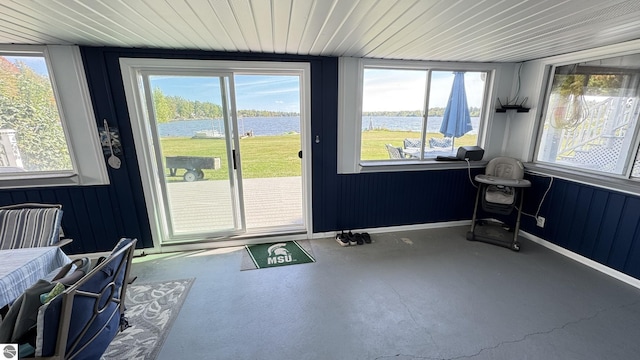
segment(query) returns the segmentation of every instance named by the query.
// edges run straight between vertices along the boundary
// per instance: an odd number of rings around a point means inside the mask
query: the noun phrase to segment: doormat
[[[290,265],[316,262],[311,251],[311,247],[308,240],[303,241],[293,241],[270,243],[265,244],[245,245],[241,270],[247,270]]]

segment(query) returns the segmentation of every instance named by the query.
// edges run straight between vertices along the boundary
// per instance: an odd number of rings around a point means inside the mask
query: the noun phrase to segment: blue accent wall
[[[640,197],[556,178],[541,208],[540,215],[546,218],[545,228],[536,227],[535,219],[524,216],[522,223],[523,230],[583,256],[636,278],[640,278]],[[549,184],[549,177],[528,176],[533,185],[526,195],[525,211],[531,214],[535,214],[538,204]]]
[[[467,169],[451,170],[371,173],[342,175],[337,177],[338,203],[334,209],[336,222],[334,229],[370,228],[463,220],[468,220],[472,217],[476,191],[469,179]],[[481,171],[479,169],[472,169],[473,176]]]
[[[321,138],[319,143],[312,141],[312,158],[312,178],[313,232],[322,232],[464,220],[471,219],[476,191],[470,184],[466,169],[452,170],[343,174],[337,174],[338,58],[288,55],[85,47],[81,49],[98,128],[104,119],[119,130],[123,149],[121,170],[108,168],[111,184],[100,186],[0,190],[0,205],[28,202],[60,203],[64,208],[63,225],[66,235],[75,240],[66,250],[71,253],[109,251],[121,236],[139,238],[138,248],[153,246],[120,70],[119,59],[125,57],[205,59],[260,61],[301,61],[311,63],[311,136]],[[522,229],[537,236],[634,277],[640,278],[640,198],[629,195],[563,180],[556,179],[540,211],[547,219],[545,228],[537,227],[534,218],[523,216]],[[548,184],[548,178],[528,175],[534,186],[525,193],[524,211],[533,215]],[[472,176],[482,171],[474,168]]]

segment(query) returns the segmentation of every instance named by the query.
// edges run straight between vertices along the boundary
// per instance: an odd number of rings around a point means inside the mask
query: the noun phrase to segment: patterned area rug
[[[141,360],[151,360],[156,358],[173,323],[178,314],[195,279],[177,280],[144,284],[133,284],[128,286],[126,297],[126,314],[130,327],[119,333],[111,343],[102,358],[104,360],[114,359]]]

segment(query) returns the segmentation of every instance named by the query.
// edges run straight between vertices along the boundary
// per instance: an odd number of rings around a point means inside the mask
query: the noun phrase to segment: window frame
[[[7,189],[41,187],[72,186],[103,185],[110,183],[102,147],[100,143],[97,124],[89,92],[82,59],[78,46],[56,45],[0,45],[0,55],[13,56],[41,56],[45,59],[65,138],[68,147],[73,169],[68,171],[58,171],[14,173],[0,174],[0,189]]]
[[[353,173],[400,171],[427,170],[434,170],[467,167],[467,162],[456,162],[438,161],[434,159],[370,160],[361,160],[361,155],[364,72],[364,68],[373,68],[397,70],[422,70],[427,72],[428,79],[427,92],[424,99],[425,109],[428,109],[431,73],[435,71],[464,71],[483,72],[487,73],[483,103],[483,110],[480,116],[478,134],[478,146],[485,148],[489,124],[493,118],[493,105],[496,99],[495,95],[498,75],[501,65],[492,63],[437,62],[425,61],[390,60],[340,57],[339,59],[338,100],[338,173],[346,174]],[[485,161],[474,162],[474,166],[484,166]]]
[[[589,184],[594,184],[609,189],[638,194],[637,187],[640,183],[640,177],[632,177],[633,165],[636,158],[640,153],[640,118],[636,122],[635,127],[628,129],[632,134],[630,154],[620,154],[626,157],[625,170],[623,174],[609,173],[576,166],[566,166],[561,164],[538,160],[542,142],[548,107],[556,69],[563,66],[586,62],[594,61],[628,55],[640,54],[640,48],[615,52],[605,52],[601,50],[610,47],[604,47],[592,53],[585,51],[547,59],[543,64],[545,68],[543,79],[544,90],[541,94],[540,100],[539,115],[536,122],[537,129],[533,141],[533,150],[531,162],[526,166],[532,170],[539,170],[557,177]]]

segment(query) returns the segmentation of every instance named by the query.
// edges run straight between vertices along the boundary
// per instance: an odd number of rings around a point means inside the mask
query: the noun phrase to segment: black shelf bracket
[[[515,110],[519,113],[529,112],[530,108],[525,107],[523,106],[525,102],[526,102],[528,98],[524,98],[524,100],[518,104],[518,102],[517,104],[518,98],[517,97],[513,103],[514,104],[509,104],[508,97],[507,100],[507,105],[503,105],[499,98],[497,99],[498,101],[499,107],[496,108],[496,112],[499,113],[504,113],[508,111],[506,110]]]

